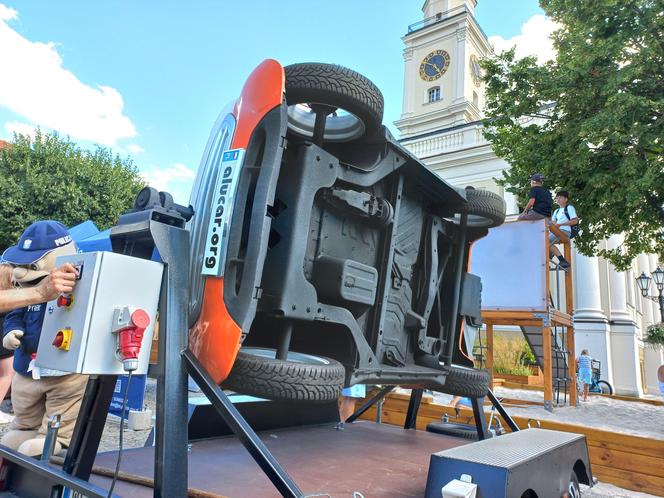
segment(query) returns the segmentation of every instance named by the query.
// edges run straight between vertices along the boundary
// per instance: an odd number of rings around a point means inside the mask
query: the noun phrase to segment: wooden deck
[[[664,497],[664,441],[637,436],[616,433],[609,431],[541,419],[541,428],[582,434],[586,435],[593,474],[601,481],[627,489],[651,494]],[[383,423],[403,426],[409,397],[401,394],[390,394],[383,403],[382,419]],[[417,429],[424,430],[429,422],[438,422],[444,414],[455,416],[455,411],[452,407],[435,404],[425,397],[422,402],[417,420]],[[530,420],[523,417],[513,417],[519,428],[527,428]],[[473,420],[472,410],[461,408],[461,419]],[[374,421],[376,413],[374,407],[364,414],[363,418]],[[654,425],[662,421],[653,420]]]

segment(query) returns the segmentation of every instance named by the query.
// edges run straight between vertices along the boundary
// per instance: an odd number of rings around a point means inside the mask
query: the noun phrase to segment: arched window
[[[428,102],[430,103],[435,102],[441,100],[441,93],[440,88],[441,87],[437,86],[428,90]]]

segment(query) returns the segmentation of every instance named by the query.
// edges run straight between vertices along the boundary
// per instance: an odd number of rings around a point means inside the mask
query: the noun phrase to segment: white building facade
[[[510,165],[495,155],[490,144],[483,136],[481,122],[484,99],[484,90],[478,61],[493,51],[473,14],[478,0],[426,0],[422,8],[423,20],[410,26],[403,40],[405,65],[403,107],[401,118],[395,124],[399,130],[402,144],[434,171],[455,186],[462,187],[469,185],[494,191],[506,199],[508,216],[518,214],[516,199],[495,182]],[[648,326],[659,321],[660,313],[658,304],[642,297],[636,288],[635,279],[642,271],[648,274],[657,267],[657,258],[651,255],[639,255],[628,272],[619,272],[608,262],[601,258],[584,256],[573,251],[572,269],[574,278],[574,320],[577,352],[586,347],[602,364],[602,377],[613,385],[617,394],[639,396],[659,393],[656,371],[664,362],[664,352],[643,345],[642,334]],[[622,242],[618,235],[605,242],[608,247],[617,247]]]

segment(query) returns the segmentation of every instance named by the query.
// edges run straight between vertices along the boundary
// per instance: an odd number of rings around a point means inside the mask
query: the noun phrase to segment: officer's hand
[[[19,348],[21,344],[20,340],[24,334],[24,332],[19,330],[12,330],[4,336],[2,343],[4,347],[9,350],[15,350]]]
[[[73,265],[69,263],[65,263],[64,265],[51,271],[49,275],[41,281],[37,288],[39,292],[43,297],[46,302],[57,298],[60,294],[72,292],[74,287],[77,275],[76,271]]]

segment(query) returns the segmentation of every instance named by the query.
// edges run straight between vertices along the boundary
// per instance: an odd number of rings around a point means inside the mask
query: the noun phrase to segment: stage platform
[[[338,497],[351,497],[355,491],[372,498],[420,497],[424,495],[431,453],[470,443],[466,440],[366,421],[346,425],[344,430],[336,430],[333,424],[290,428],[263,432],[258,435],[305,494]],[[189,456],[189,487],[231,498],[262,497],[280,497],[279,493],[236,438],[230,436],[193,443]],[[152,447],[126,450],[123,455],[121,470],[126,473],[152,479],[154,465],[154,452]],[[121,496],[152,497],[153,490],[149,487],[118,481],[114,492]],[[97,455],[94,465],[114,471],[117,455],[116,451]],[[111,479],[93,475],[89,481],[106,488]]]

